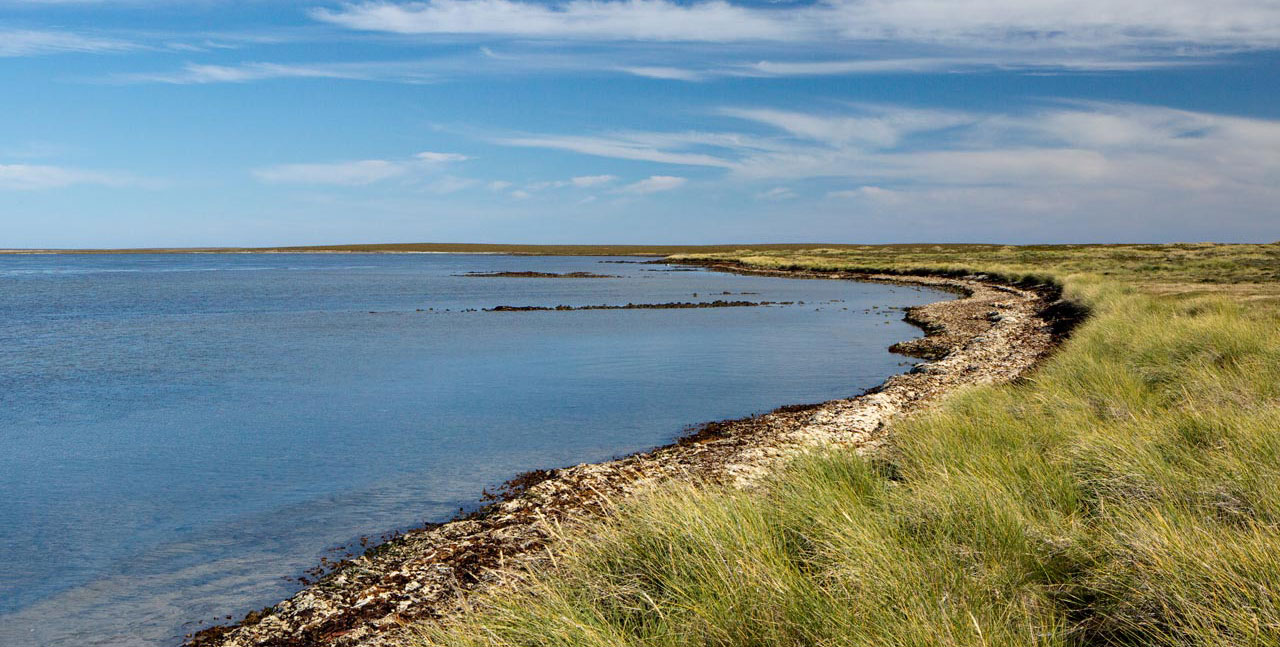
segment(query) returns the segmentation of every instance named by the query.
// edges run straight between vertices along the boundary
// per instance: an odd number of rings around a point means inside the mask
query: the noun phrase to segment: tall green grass
[[[796,460],[759,491],[745,492],[700,485],[675,486],[621,505],[611,517],[559,541],[556,566],[519,589],[481,598],[481,610],[444,626],[424,626],[423,642],[446,645],[682,646],[847,645],[1280,645],[1280,312],[1275,305],[1212,296],[1158,297],[1112,282],[1078,276],[1065,280],[1068,295],[1087,304],[1094,314],[1039,371],[1017,384],[968,389],[931,413],[894,424],[891,450],[873,458],[836,451]]]

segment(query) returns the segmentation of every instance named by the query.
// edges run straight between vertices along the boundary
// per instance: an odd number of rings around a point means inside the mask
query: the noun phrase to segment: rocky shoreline
[[[873,451],[885,443],[887,421],[932,405],[946,395],[965,386],[1012,381],[1031,369],[1082,314],[1059,300],[1055,289],[1005,286],[983,276],[914,276],[844,272],[758,270],[732,264],[705,264],[714,270],[793,277],[888,282],[960,292],[963,297],[909,309],[907,320],[925,329],[926,337],[894,345],[894,351],[932,359],[906,374],[898,375],[861,396],[812,405],[789,406],[758,416],[703,425],[671,445],[607,462],[525,474],[509,483],[490,505],[462,519],[417,529],[339,565],[332,573],[275,607],[250,614],[237,625],[214,627],[195,634],[185,644],[195,647],[403,646],[413,623],[465,613],[469,593],[518,583],[520,572],[550,564],[549,542],[567,526],[602,515],[610,503],[666,481],[694,479],[750,487],[786,458],[820,447],[843,446],[861,452]]]

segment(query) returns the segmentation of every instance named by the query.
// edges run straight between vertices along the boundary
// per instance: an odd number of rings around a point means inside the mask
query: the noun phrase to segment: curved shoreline
[[[462,519],[415,530],[344,563],[317,583],[263,613],[252,613],[235,626],[210,628],[193,635],[188,646],[256,647],[398,645],[404,627],[418,621],[464,613],[468,593],[512,583],[521,571],[551,563],[548,542],[566,526],[601,515],[611,502],[672,479],[701,480],[749,488],[785,458],[820,447],[844,446],[859,452],[873,451],[884,444],[886,423],[894,417],[924,409],[961,387],[1016,380],[1053,348],[1056,336],[1049,309],[1058,296],[1054,291],[1006,286],[981,276],[953,277],[754,269],[739,264],[700,263],[714,270],[788,277],[857,280],[937,288],[963,293],[962,298],[910,308],[906,320],[925,329],[926,337],[894,345],[894,351],[934,359],[905,374],[896,375],[861,396],[813,405],[787,406],[759,416],[707,424],[669,445],[610,461],[526,474],[516,479],[498,501]]]

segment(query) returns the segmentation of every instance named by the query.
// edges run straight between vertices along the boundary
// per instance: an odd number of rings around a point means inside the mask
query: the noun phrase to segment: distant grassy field
[[[621,506],[609,520],[560,540],[556,568],[535,577],[525,592],[481,599],[480,611],[446,627],[424,627],[423,642],[445,645],[985,645],[1280,645],[1280,245],[1140,245],[1044,247],[904,246],[718,253],[718,257],[766,267],[840,268],[984,273],[1056,283],[1093,314],[1035,374],[1017,384],[969,389],[931,413],[895,424],[891,452],[871,459],[837,451],[795,462],[762,491],[742,492],[695,485],[676,487]]]

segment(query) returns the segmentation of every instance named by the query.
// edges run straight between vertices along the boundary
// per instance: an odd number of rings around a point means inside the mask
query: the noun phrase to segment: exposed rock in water
[[[471,272],[453,275],[463,277],[492,278],[567,278],[576,279],[599,278],[621,278],[620,276],[581,271],[562,273],[552,273],[529,271],[505,271],[501,272]]]
[[[753,307],[775,305],[790,305],[794,302],[781,302],[763,301],[759,302],[715,300],[710,302],[674,302],[651,304],[599,305],[577,306],[560,305],[554,306],[519,306],[501,305],[483,310],[487,312],[561,311],[594,310],[662,309],[685,309],[708,308],[743,307]]]

